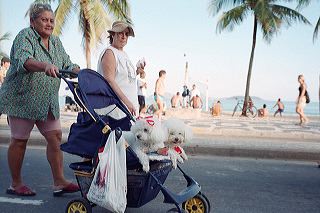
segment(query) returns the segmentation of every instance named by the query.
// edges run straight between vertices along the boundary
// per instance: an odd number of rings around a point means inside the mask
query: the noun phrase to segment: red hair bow
[[[144,119],[145,119],[147,123],[151,126],[154,126],[155,122],[153,119],[153,116],[141,117],[140,115],[137,119],[137,120]]]

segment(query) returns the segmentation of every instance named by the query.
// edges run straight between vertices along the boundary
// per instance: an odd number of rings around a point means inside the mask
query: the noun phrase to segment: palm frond
[[[266,21],[263,22],[259,21],[259,25],[263,36],[263,39],[269,43],[270,43],[274,35],[278,33],[282,22],[282,20],[275,16],[273,16],[270,20]]]
[[[0,50],[0,59],[3,57],[8,57],[9,59],[9,56],[7,54]]]
[[[219,33],[223,30],[225,30],[232,31],[236,25],[238,25],[243,22],[244,19],[246,18],[247,14],[249,11],[246,5],[240,5],[242,6],[238,6],[224,13],[218,21],[217,26],[217,30]]]
[[[316,40],[319,33],[320,25],[320,18],[319,18],[315,27],[314,33],[313,36],[313,41],[315,41]]]
[[[308,25],[311,25],[307,18],[305,18],[302,14],[297,11],[287,7],[280,5],[273,4],[271,7],[272,7],[272,9],[273,13],[283,21],[283,23],[287,24],[287,26],[291,26],[293,22],[301,22]]]
[[[209,2],[208,9],[210,15],[214,16],[218,13],[223,9],[228,9],[230,7],[236,7],[242,5],[244,2],[244,0],[212,0]]]
[[[85,51],[85,48],[86,42],[89,42],[90,45],[91,37],[91,29],[90,22],[87,17],[88,17],[88,13],[89,9],[88,1],[84,1],[80,3],[79,21],[79,24],[80,30],[83,34],[82,45]]]
[[[311,0],[296,0],[298,4],[296,8],[298,10],[302,9],[308,6],[311,2]]]
[[[92,41],[91,42],[91,47],[96,47],[97,43],[101,41],[102,37],[103,34],[107,32],[105,31],[110,28],[112,20],[111,19],[105,10],[104,6],[100,1],[93,3],[91,8],[88,12],[88,19],[90,23],[91,37]]]
[[[101,2],[108,11],[111,14],[118,20],[122,20],[132,24],[131,16],[130,12],[130,8],[129,4],[127,0],[102,0]]]
[[[6,33],[2,36],[0,37],[0,41],[7,40],[9,40],[11,35],[8,31],[7,33]]]
[[[280,27],[282,20],[273,13],[272,8],[272,4],[269,3],[271,2],[262,1],[264,0],[258,0],[260,1],[256,1],[256,3],[252,9],[257,20],[259,26],[262,32],[264,40],[266,40],[268,43],[272,41],[271,40],[273,36],[277,32]]]
[[[60,0],[59,4],[55,11],[55,26],[53,34],[57,35],[57,36],[61,35],[64,27],[66,23],[70,17],[71,12],[74,8],[73,4],[73,0]]]

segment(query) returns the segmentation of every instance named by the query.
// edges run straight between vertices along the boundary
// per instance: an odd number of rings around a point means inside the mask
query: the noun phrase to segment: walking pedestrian
[[[154,113],[158,116],[159,120],[161,120],[162,114],[164,110],[164,106],[165,96],[164,98],[165,92],[165,83],[166,71],[162,70],[160,70],[159,73],[159,77],[156,82],[155,86],[154,99],[156,101],[158,108],[156,112]]]
[[[306,98],[307,92],[307,88],[305,82],[305,80],[303,75],[299,75],[298,78],[299,86],[298,91],[299,89],[299,93],[296,104],[296,111],[299,116],[299,121],[300,119],[299,125],[307,124],[308,120],[304,113],[304,108],[306,105],[307,100]]]
[[[147,89],[147,85],[145,77],[145,72],[142,72],[140,75],[140,79],[139,77],[137,81],[138,87],[138,94],[139,110],[139,115],[144,112],[145,112],[146,105],[145,101]]]
[[[61,81],[56,74],[59,69],[65,69],[79,71],[79,66],[72,63],[64,49],[60,39],[52,34],[54,28],[55,20],[54,14],[49,4],[32,3],[29,10],[30,22],[30,27],[21,30],[16,37],[13,42],[10,55],[11,65],[7,73],[6,78],[0,90],[0,112],[8,114],[8,119],[11,132],[11,141],[8,150],[8,162],[12,180],[12,182],[6,193],[21,196],[34,196],[36,192],[23,183],[21,170],[28,139],[35,124],[41,133],[45,138],[47,142],[47,158],[50,165],[53,178],[53,196],[59,196],[65,193],[70,193],[79,191],[78,185],[71,183],[65,179],[63,171],[63,157],[60,147],[62,135],[61,126],[59,118],[60,114],[58,93]]]

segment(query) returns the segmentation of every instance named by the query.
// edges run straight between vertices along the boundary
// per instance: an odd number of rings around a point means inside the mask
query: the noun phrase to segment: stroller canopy
[[[129,131],[131,126],[131,120],[134,121],[133,117],[126,107],[116,95],[106,80],[98,73],[89,69],[84,69],[79,72],[78,77],[78,84],[73,83],[64,79],[68,85],[74,96],[75,100],[84,111],[78,113],[77,122],[71,126],[67,143],[61,145],[61,149],[66,152],[84,157],[93,157],[99,146],[99,144],[103,144],[104,137],[103,136],[102,130],[104,126],[103,123],[107,123],[113,131],[116,127],[120,127],[122,130]]]

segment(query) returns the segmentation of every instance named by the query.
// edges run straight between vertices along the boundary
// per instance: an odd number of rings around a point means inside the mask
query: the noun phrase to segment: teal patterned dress
[[[66,69],[71,70],[79,66],[71,62],[70,58],[65,51],[59,38],[53,35],[50,36],[49,41],[49,50],[46,49],[42,41],[40,36],[36,31],[29,27],[20,31],[14,40],[13,43],[10,54],[11,64],[5,80],[0,89],[0,113],[4,113],[10,116],[21,118],[36,120],[46,120],[49,111],[51,111],[56,120],[60,117],[59,108],[59,100],[58,93],[61,80],[58,78],[49,77],[43,72],[28,72],[24,67],[24,63],[29,59],[33,59],[42,62],[50,63],[56,66],[60,69]]]

